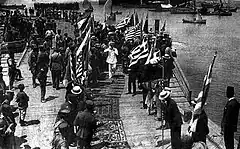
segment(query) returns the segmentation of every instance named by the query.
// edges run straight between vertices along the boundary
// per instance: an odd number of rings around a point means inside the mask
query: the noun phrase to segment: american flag
[[[201,100],[202,104],[201,107],[203,107],[203,104],[204,106],[207,99],[208,93],[210,88],[210,84],[212,79],[212,71],[213,67],[217,54],[217,52],[215,52],[213,59],[209,67],[207,74],[204,78],[204,81],[202,91],[202,95]]]
[[[132,38],[140,37],[141,39],[142,35],[142,21],[140,22],[136,25],[137,26],[131,27],[126,31],[125,38],[126,42],[128,40],[134,39]]]
[[[90,47],[90,39],[91,27],[90,27],[80,46],[79,47],[76,52],[76,76],[77,80],[81,80],[82,79],[84,70],[84,66],[86,62],[86,53],[87,55]]]
[[[74,59],[71,53],[69,57],[69,62],[70,72],[71,80],[74,80],[75,82],[76,78],[76,72],[73,70],[75,70],[73,64],[73,59]]]
[[[137,46],[131,53],[129,56],[131,59],[129,67],[130,67],[138,63],[139,60],[144,58],[148,57],[149,53],[148,46],[148,41],[146,40],[147,41],[143,41],[141,45]]]
[[[130,21],[131,18],[132,17],[128,16],[124,18],[121,22],[116,25],[116,29],[119,29],[127,26]]]
[[[88,16],[84,18],[82,18],[79,22],[78,20],[77,26],[78,24],[78,29],[82,32],[86,27],[88,23],[88,20],[91,18]]]

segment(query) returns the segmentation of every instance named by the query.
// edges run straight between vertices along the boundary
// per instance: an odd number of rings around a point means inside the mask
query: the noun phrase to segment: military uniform
[[[93,106],[93,102],[89,100],[86,101],[87,106],[86,105],[87,109],[82,112],[79,112],[76,117],[74,121],[74,126],[77,126],[77,134],[76,132],[77,138],[77,149],[83,149],[85,146],[85,149],[90,149],[91,147],[90,143],[91,143],[93,135],[94,132],[97,127],[97,121],[93,115],[92,110],[93,109],[87,107],[91,106]]]
[[[52,76],[53,88],[59,89],[59,85],[61,76],[61,72],[63,67],[63,56],[59,53],[61,52],[55,52],[51,55],[50,60],[50,69],[52,73]]]
[[[45,100],[46,88],[47,75],[48,69],[49,58],[47,53],[43,51],[40,51],[38,55],[37,66],[37,73],[38,71],[37,77],[40,84],[41,92],[41,101],[44,102]]]
[[[24,89],[21,89],[20,92],[19,91],[16,97],[16,101],[18,104],[18,108],[20,112],[20,119],[19,124],[20,122],[21,126],[25,126],[26,124],[24,120],[25,120],[26,112],[28,105],[29,98],[27,94],[22,90]]]
[[[32,76],[32,83],[34,88],[36,87],[36,83],[37,69],[37,64],[38,54],[38,50],[36,49],[37,50],[32,50],[29,55],[28,62],[30,72],[31,70]]]

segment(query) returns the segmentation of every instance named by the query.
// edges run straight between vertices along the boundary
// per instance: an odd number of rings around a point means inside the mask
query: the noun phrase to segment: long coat
[[[225,105],[223,117],[221,125],[222,129],[226,128],[233,131],[234,132],[238,131],[237,130],[237,127],[239,111],[240,105],[236,99],[235,98],[227,102],[226,107]]]
[[[169,99],[167,101],[166,118],[167,122],[169,122],[170,127],[175,128],[175,127],[179,127],[183,124],[180,111],[179,110],[175,101],[169,97]]]
[[[79,126],[79,130],[78,128],[76,135],[82,139],[91,140],[95,129],[97,128],[97,121],[91,112],[87,110],[86,110],[82,112],[79,112],[76,117],[74,122],[74,126]]]

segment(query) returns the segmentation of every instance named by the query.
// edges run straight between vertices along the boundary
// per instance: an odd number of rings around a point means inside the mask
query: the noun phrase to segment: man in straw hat
[[[226,149],[234,149],[234,132],[238,131],[237,130],[237,127],[239,111],[240,105],[239,103],[234,96],[234,87],[230,86],[228,86],[226,91],[226,95],[228,99],[228,101],[224,109],[223,118],[222,117],[221,128],[221,132],[224,136],[224,140]]]
[[[181,149],[181,125],[183,124],[181,116],[181,114],[176,103],[170,96],[170,91],[166,90],[163,90],[159,95],[159,99],[166,103],[166,121],[169,123],[171,135],[171,143],[172,149]]]

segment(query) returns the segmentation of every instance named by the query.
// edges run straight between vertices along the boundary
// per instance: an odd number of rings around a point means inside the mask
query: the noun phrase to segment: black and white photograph
[[[0,0],[0,149],[240,149],[240,45],[240,0]]]

